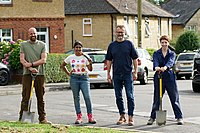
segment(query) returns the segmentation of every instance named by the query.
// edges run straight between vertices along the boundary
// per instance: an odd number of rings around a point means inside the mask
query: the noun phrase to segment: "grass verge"
[[[79,126],[61,125],[56,125],[58,124],[52,125],[36,124],[24,123],[18,122],[0,121],[0,133],[127,133],[127,131],[122,131],[113,129],[105,128],[101,128],[86,126]]]

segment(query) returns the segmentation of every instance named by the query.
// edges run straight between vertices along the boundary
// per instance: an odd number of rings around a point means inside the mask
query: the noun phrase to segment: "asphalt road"
[[[181,105],[184,115],[185,125],[176,125],[176,121],[175,121],[171,106],[167,94],[164,96],[163,103],[163,108],[167,110],[167,121],[166,125],[160,126],[154,124],[150,126],[146,125],[150,112],[152,103],[153,89],[153,84],[152,82],[146,85],[140,85],[136,82],[134,90],[135,90],[135,121],[135,126],[127,126],[127,124],[121,125],[116,125],[116,121],[117,121],[119,117],[117,109],[115,104],[114,91],[113,89],[107,89],[107,86],[100,89],[96,89],[92,88],[91,93],[93,105],[93,110],[94,116],[98,123],[93,126],[111,128],[118,128],[130,131],[149,132],[177,133],[200,133],[200,105],[199,107],[200,99],[200,93],[193,93],[191,87],[191,80],[178,80],[178,84],[179,88]],[[46,84],[46,93],[45,97],[46,101],[46,110],[48,119],[54,123],[59,124],[64,124],[73,125],[76,117],[75,115],[72,94],[71,90],[68,89],[69,85],[66,83],[59,84]],[[6,120],[15,121],[18,119],[18,115],[21,97],[21,85],[9,85],[7,86],[0,86],[0,120]],[[80,125],[91,125],[87,123],[86,111],[83,99],[81,95],[81,104],[84,122]],[[32,107],[32,111],[36,111],[36,100],[34,96]],[[35,122],[37,123],[37,112],[36,114]],[[124,97],[126,102],[125,95]]]

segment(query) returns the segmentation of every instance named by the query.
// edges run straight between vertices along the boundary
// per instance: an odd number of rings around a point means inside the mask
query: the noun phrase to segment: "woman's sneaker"
[[[82,114],[80,112],[78,115],[77,113],[77,118],[75,122],[75,124],[81,124],[82,122]]]
[[[155,119],[151,118],[150,118],[147,123],[147,125],[152,125],[154,123]]]
[[[93,117],[91,113],[89,113],[88,116],[88,122],[91,124],[96,124],[96,121]]]

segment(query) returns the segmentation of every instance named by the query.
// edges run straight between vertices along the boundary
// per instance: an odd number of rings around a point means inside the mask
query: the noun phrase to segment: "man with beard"
[[[133,81],[137,79],[137,61],[138,55],[134,46],[132,42],[128,40],[125,40],[124,35],[125,37],[125,27],[122,25],[118,25],[116,28],[116,41],[114,41],[109,45],[106,57],[108,70],[107,68],[107,74],[108,82],[112,83],[110,74],[111,66],[112,62],[113,64],[113,81],[115,93],[116,101],[120,116],[119,121],[118,119],[117,124],[122,124],[126,122],[124,104],[122,94],[123,84],[125,87],[126,94],[128,106],[128,125],[130,126],[134,125],[133,114],[134,108]],[[134,72],[133,69],[133,65],[134,67]]]
[[[21,43],[20,48],[20,62],[22,63],[23,67],[22,89],[22,94],[21,109],[19,115],[19,121],[23,120],[22,119],[23,111],[28,111],[28,103],[30,96],[31,86],[32,82],[32,78],[31,74],[37,74],[34,84],[36,96],[37,98],[37,103],[39,118],[39,123],[42,124],[52,124],[46,119],[46,115],[45,111],[44,106],[45,105],[43,97],[45,92],[44,84],[45,80],[44,73],[44,64],[46,63],[47,53],[45,45],[45,43],[41,41],[37,40],[37,32],[35,28],[31,28],[28,30],[29,36],[29,40],[26,41]]]

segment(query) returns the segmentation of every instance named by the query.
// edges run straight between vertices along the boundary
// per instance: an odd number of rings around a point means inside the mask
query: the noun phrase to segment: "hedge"
[[[60,67],[60,66],[63,61],[68,55],[64,54],[54,54],[50,53],[52,54],[48,54],[47,59],[47,61],[45,65],[45,71],[46,83],[53,83],[64,82],[68,81],[68,78],[66,74]],[[67,66],[68,68],[70,67],[68,66]]]

